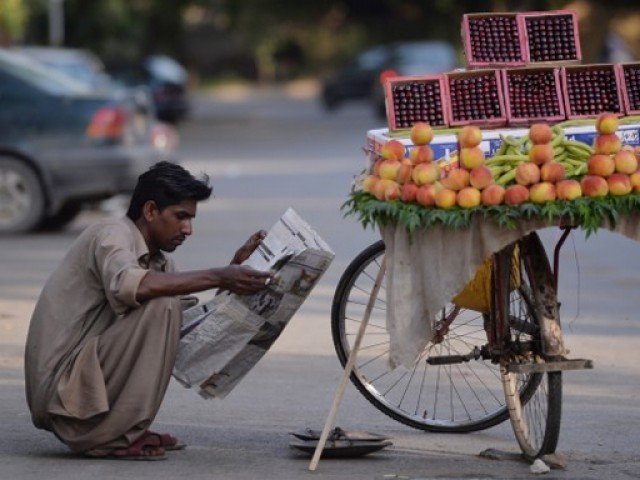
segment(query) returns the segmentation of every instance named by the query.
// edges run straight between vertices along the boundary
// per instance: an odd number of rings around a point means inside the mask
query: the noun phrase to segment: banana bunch
[[[487,159],[486,164],[491,170],[497,184],[504,186],[512,182],[515,178],[515,170],[519,164],[529,160],[528,154],[533,144],[527,135],[518,139],[511,136],[501,137],[502,143],[493,157]],[[567,139],[562,128],[556,125],[552,127],[553,135],[550,143],[554,153],[554,161],[562,164],[565,168],[567,178],[581,176],[587,173],[587,160],[593,154],[593,150],[589,145],[573,140]]]

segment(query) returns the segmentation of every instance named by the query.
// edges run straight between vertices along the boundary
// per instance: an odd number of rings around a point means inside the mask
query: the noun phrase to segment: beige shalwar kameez
[[[173,271],[172,262],[160,253],[151,257],[142,234],[130,219],[104,221],[88,228],[76,240],[60,265],[49,278],[40,296],[31,320],[25,354],[26,395],[34,424],[39,428],[51,430],[74,451],[97,455],[128,446],[146,430],[154,419],[166,390],[175,360],[181,318],[180,303],[178,297],[162,297],[139,303],[135,300],[138,286],[148,270]]]

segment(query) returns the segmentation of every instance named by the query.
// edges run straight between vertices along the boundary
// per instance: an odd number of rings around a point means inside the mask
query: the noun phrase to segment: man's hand
[[[245,244],[238,249],[235,254],[231,262],[231,265],[237,265],[243,263],[251,254],[257,248],[259,244],[266,236],[266,231],[260,230],[249,237]]]
[[[227,290],[237,294],[246,295],[255,293],[265,288],[271,281],[271,272],[259,271],[247,266],[237,265],[229,265],[218,270],[218,274],[220,278],[220,289]]]

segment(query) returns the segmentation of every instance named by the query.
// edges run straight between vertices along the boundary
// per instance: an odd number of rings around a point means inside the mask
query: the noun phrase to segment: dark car
[[[0,232],[25,232],[43,225],[51,227],[60,226],[72,219],[85,202],[105,199],[120,193],[131,192],[139,175],[158,160],[171,158],[151,146],[151,126],[142,119],[136,117],[129,104],[119,101],[109,94],[100,94],[21,55],[0,48]]]
[[[158,119],[170,123],[175,123],[183,119],[189,113],[188,90],[188,75],[186,70],[176,61],[166,55],[153,55],[145,58],[140,64],[112,63],[108,69],[113,78],[123,85],[130,87],[145,87],[149,89]]]
[[[324,107],[328,110],[333,110],[350,100],[363,99],[370,101],[378,114],[384,116],[384,95],[379,80],[380,74],[386,70],[391,70],[400,75],[423,75],[443,72],[455,68],[457,61],[456,54],[453,48],[447,43],[439,41],[422,41],[418,42],[402,42],[374,47],[364,51],[351,62],[327,78],[322,85],[321,98]]]

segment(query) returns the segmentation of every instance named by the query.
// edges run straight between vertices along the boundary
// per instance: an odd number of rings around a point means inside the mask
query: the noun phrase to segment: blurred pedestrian
[[[74,451],[93,457],[150,460],[163,459],[165,450],[183,448],[175,437],[149,430],[166,391],[176,356],[182,315],[180,296],[218,287],[239,294],[252,294],[264,288],[271,274],[240,265],[253,251],[265,235],[264,231],[255,232],[237,252],[229,266],[177,273],[166,252],[172,252],[190,236],[198,202],[208,199],[212,191],[207,178],[197,179],[180,166],[161,161],[139,177],[126,217],[122,219],[108,219],[87,228],[77,239],[44,286],[31,319],[25,354],[25,370],[27,401],[36,427],[51,431]]]

